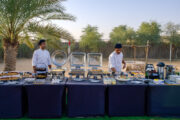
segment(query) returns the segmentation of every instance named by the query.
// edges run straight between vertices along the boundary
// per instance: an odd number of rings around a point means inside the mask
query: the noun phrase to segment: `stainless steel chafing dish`
[[[87,56],[88,63],[88,67],[92,68],[88,70],[87,78],[92,82],[100,82],[101,79],[102,81],[103,77],[103,70],[101,69],[102,65],[102,63],[103,57],[101,53],[88,53]]]
[[[67,60],[67,54],[63,51],[58,50],[54,52],[51,56],[52,63],[57,67],[53,69],[50,71],[51,77],[52,75],[52,80],[54,80],[63,81],[65,77],[65,73],[66,69],[62,67],[66,64]]]
[[[70,61],[70,67],[71,69],[69,73],[71,79],[75,81],[81,81],[85,79],[85,75],[86,59],[86,54],[83,52],[73,52],[72,54],[71,52]]]
[[[47,66],[45,64],[41,63],[39,63],[38,65],[37,63],[36,70],[36,74],[35,75],[37,80],[42,79],[46,79],[47,77]]]

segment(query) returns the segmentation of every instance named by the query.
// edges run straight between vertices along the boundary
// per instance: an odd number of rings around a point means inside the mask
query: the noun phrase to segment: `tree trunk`
[[[4,41],[4,46],[3,44],[4,52],[4,60],[5,66],[4,67],[4,71],[15,71],[16,69],[16,60],[18,49],[18,41],[17,43],[13,43],[13,44],[6,41]]]
[[[172,43],[170,43],[170,58],[169,59],[171,63],[172,60]]]

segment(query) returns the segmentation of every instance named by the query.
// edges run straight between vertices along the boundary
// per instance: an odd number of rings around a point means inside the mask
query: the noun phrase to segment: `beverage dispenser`
[[[164,70],[165,64],[163,62],[159,62],[157,65],[157,70],[159,78],[160,79],[164,79]]]

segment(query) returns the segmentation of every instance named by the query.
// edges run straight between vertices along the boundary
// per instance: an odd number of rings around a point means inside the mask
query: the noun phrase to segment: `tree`
[[[2,47],[2,41],[0,36],[0,60],[1,60],[1,58],[3,58],[3,47]],[[0,62],[2,62],[0,61]]]
[[[179,24],[175,24],[171,22],[170,22],[166,24],[163,33],[164,31],[164,35],[165,36],[161,37],[170,43],[170,62],[172,59],[172,47],[174,46],[178,46],[180,43],[180,32],[179,34],[180,30],[180,25]],[[178,50],[176,50],[176,56],[177,58],[177,54]]]
[[[180,30],[180,25],[179,24],[175,24],[171,22],[170,22],[166,24],[164,30],[163,29],[164,35],[164,39],[165,39],[170,43],[176,45],[178,45],[180,42],[180,32],[179,34]]]
[[[121,25],[119,26],[114,28],[110,34],[110,41],[115,44],[117,43],[128,44],[135,44],[136,40],[135,42],[136,32],[132,29],[134,28],[128,27],[125,25]]]
[[[63,0],[0,0],[0,35],[2,39],[4,51],[4,58],[5,66],[4,70],[7,71],[14,71],[16,68],[16,62],[17,52],[19,44],[24,43],[26,43],[28,46],[33,47],[32,40],[36,40],[40,38],[45,38],[52,43],[56,43],[58,41],[56,40],[64,39],[73,40],[73,37],[66,31],[51,24],[51,20],[75,20],[75,19],[72,15],[65,13],[65,9],[62,5]]]
[[[138,44],[146,44],[149,39],[150,44],[151,43],[159,43],[160,41],[160,35],[161,31],[160,27],[161,27],[158,23],[153,21],[154,22],[147,23],[149,22],[144,22],[142,23],[137,31],[137,40]]]
[[[102,37],[102,33],[101,35],[98,31],[98,28],[90,25],[89,25],[85,28],[84,28],[82,32],[83,32],[83,35],[81,36],[80,45],[81,48],[85,48],[85,52],[87,49],[94,51],[94,52],[98,51],[100,47],[102,47],[101,45],[103,44]]]

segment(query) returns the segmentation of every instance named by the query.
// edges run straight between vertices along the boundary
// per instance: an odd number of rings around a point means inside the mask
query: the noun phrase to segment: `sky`
[[[166,24],[168,22],[173,22],[179,25],[180,21],[180,0],[68,0],[62,3],[66,9],[66,12],[71,14],[75,16],[76,17],[76,21],[75,22],[69,21],[54,21],[57,25],[61,27],[70,32],[77,41],[79,40],[82,33],[83,28],[85,28],[88,24],[99,27],[99,33],[103,33],[103,39],[109,39],[109,34],[112,30],[113,28],[118,26],[121,25],[126,25],[132,27],[136,30],[137,30],[141,23],[145,21],[148,22],[152,21],[156,21],[162,25]]]

